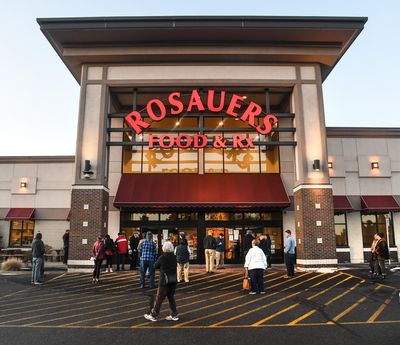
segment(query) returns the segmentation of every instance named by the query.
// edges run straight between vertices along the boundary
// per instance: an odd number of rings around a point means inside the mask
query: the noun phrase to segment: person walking
[[[207,236],[204,238],[203,243],[204,248],[205,252],[206,270],[206,274],[211,274],[213,273],[215,257],[216,241],[214,237],[212,236],[213,232],[209,231]]]
[[[216,268],[219,269],[224,269],[224,265],[225,249],[226,249],[225,246],[224,234],[222,233],[220,233],[218,238],[216,240]]]
[[[291,230],[286,230],[285,233],[286,238],[285,240],[284,247],[285,261],[287,269],[287,275],[284,276],[284,278],[293,278],[294,276],[295,255],[295,241],[293,237],[291,235]]]
[[[251,230],[247,230],[246,233],[245,237],[244,235],[243,246],[243,255],[245,258],[248,252],[252,247],[252,242],[255,238],[253,233]]]
[[[115,246],[114,241],[110,238],[109,234],[105,235],[104,248],[104,252],[106,260],[106,271],[109,272],[113,272],[112,264],[113,256],[115,250]]]
[[[116,238],[115,243],[117,247],[117,267],[116,271],[120,271],[120,264],[123,271],[124,270],[125,260],[126,254],[127,256],[128,246],[128,241],[125,235],[121,232],[119,232],[118,235],[117,240]]]
[[[262,249],[266,257],[267,261],[267,268],[271,268],[271,240],[268,234],[260,236],[260,238],[259,247]]]
[[[181,243],[175,248],[175,252],[177,263],[177,281],[182,283],[184,279],[185,282],[189,282],[189,265],[190,255],[191,255],[187,240],[184,238],[185,239],[181,239]],[[184,278],[182,278],[182,272],[184,277]]]
[[[265,294],[264,287],[264,271],[267,267],[267,263],[265,254],[259,246],[259,241],[255,239],[252,242],[252,248],[248,252],[245,258],[245,262],[244,266],[245,270],[245,278],[250,278],[250,285],[251,289],[249,293],[251,296],[257,293]]]
[[[67,265],[69,252],[69,229],[67,229],[64,234],[62,238],[63,240],[63,254],[64,252],[63,258],[63,262],[66,266]]]
[[[104,258],[104,243],[101,236],[99,236],[93,246],[92,251],[92,257],[94,258],[94,262],[95,266],[93,272],[93,278],[92,282],[95,283],[99,283],[99,279],[102,262]]]
[[[131,270],[136,269],[136,268],[138,264],[138,257],[139,259],[138,252],[138,247],[140,239],[139,234],[137,231],[135,231],[129,240],[131,252],[131,259],[130,268]]]
[[[34,240],[31,245],[32,251],[32,276],[31,280],[32,284],[38,285],[43,283],[44,279],[43,269],[44,263],[45,246],[42,240],[42,233],[37,233]]]
[[[146,271],[149,270],[150,288],[154,288],[154,279],[155,271],[154,264],[156,260],[157,255],[157,251],[156,246],[153,240],[153,235],[149,230],[146,234],[146,238],[139,246],[138,251],[140,259],[140,280],[141,288],[145,288],[145,279]]]
[[[381,279],[385,279],[386,277],[385,260],[390,258],[389,257],[389,251],[388,247],[387,242],[384,237],[384,233],[380,232],[374,235],[375,240],[377,241],[375,245],[375,247],[373,253],[375,263],[374,272],[374,277],[377,277]],[[380,274],[377,273],[380,272]]]
[[[177,284],[177,261],[174,252],[173,242],[167,241],[162,246],[163,254],[158,259],[155,264],[155,268],[160,269],[160,273],[159,284],[154,304],[150,312],[146,313],[144,316],[146,319],[154,322],[158,320],[159,313],[163,302],[166,296],[168,299],[171,314],[165,318],[170,321],[178,321],[179,319],[176,306],[176,302],[174,296]]]

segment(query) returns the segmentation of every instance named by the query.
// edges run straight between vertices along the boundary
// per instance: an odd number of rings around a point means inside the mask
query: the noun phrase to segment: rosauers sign
[[[152,99],[147,102],[145,109],[148,115],[154,122],[158,122],[162,120],[169,114],[174,116],[178,116],[183,113],[200,112],[224,113],[247,123],[259,133],[265,135],[270,133],[273,127],[278,121],[276,115],[263,113],[261,106],[254,102],[245,103],[245,99],[241,96],[233,94],[228,103],[228,98],[225,91],[220,91],[217,97],[215,90],[208,90],[206,100],[202,100],[198,91],[195,88],[191,93],[188,104],[184,104],[180,92],[171,92],[165,102],[158,99]],[[208,137],[202,134],[191,136],[183,134],[176,137],[172,135],[161,135],[149,134],[149,148],[160,145],[163,148],[170,148],[176,145],[181,148],[187,148],[192,146],[198,148],[207,146]],[[142,115],[137,111],[133,111],[124,117],[130,127],[138,134],[142,133],[144,129],[148,128],[152,125],[142,120]],[[232,136],[232,146],[237,148],[250,147],[254,147],[252,139],[239,134]],[[217,148],[225,148],[228,142],[220,135],[215,135],[213,142],[213,146]],[[255,119],[263,117],[257,126]]]

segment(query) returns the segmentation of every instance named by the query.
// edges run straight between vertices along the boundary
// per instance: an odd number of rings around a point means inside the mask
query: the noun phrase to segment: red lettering
[[[125,119],[130,126],[132,128],[133,128],[136,133],[139,134],[141,133],[143,128],[147,128],[151,125],[150,124],[143,121],[139,112],[135,111],[132,111],[132,112],[125,116]]]
[[[238,114],[234,112],[236,108],[240,108],[242,106],[237,102],[240,101],[244,101],[244,98],[235,94],[233,94],[230,103],[226,112],[226,114],[236,117],[238,116]]]
[[[207,106],[210,111],[213,112],[219,112],[223,109],[225,102],[225,91],[221,91],[219,106],[215,107],[214,106],[215,91],[213,90],[208,90]]]
[[[146,107],[149,117],[153,119],[155,121],[160,121],[165,118],[166,114],[166,109],[164,104],[160,100],[156,99],[152,99],[147,103],[147,107]],[[153,104],[157,105],[159,109],[160,114],[158,117],[154,112],[152,106]]]
[[[233,137],[233,147],[236,148],[238,147],[243,148],[244,146],[242,142],[242,141],[244,138],[242,135],[238,134],[234,134]]]
[[[260,125],[256,127],[256,130],[261,134],[265,135],[271,132],[273,125],[277,123],[278,122],[278,118],[274,115],[273,114],[269,114],[265,116],[263,120],[263,124]],[[271,122],[272,119],[272,124]],[[264,129],[263,127],[264,125]]]
[[[253,140],[249,137],[246,137],[245,140],[247,144],[246,147],[249,148],[254,148]]]
[[[247,108],[244,112],[241,118],[242,121],[246,121],[248,122],[250,126],[255,127],[254,120],[255,117],[260,115],[262,111],[262,110],[261,106],[251,101]]]
[[[195,106],[197,107],[199,111],[204,111],[205,109],[203,104],[202,103],[201,99],[197,90],[193,90],[192,93],[187,110],[187,112],[189,112],[191,111],[193,106]]]
[[[194,147],[197,148],[202,148],[206,146],[207,144],[207,137],[205,135],[201,134],[196,134],[194,137]],[[200,142],[201,140],[201,144]]]
[[[149,149],[152,149],[156,143],[157,144],[159,141],[159,139],[157,135],[151,134],[149,136]]]
[[[182,112],[184,107],[182,102],[180,101],[181,93],[179,92],[174,92],[169,95],[168,100],[171,105],[171,111],[170,111],[172,115],[177,115],[181,113]]]
[[[161,136],[159,141],[160,147],[165,148],[172,148],[174,145],[175,141],[173,135],[164,135],[162,136]],[[168,139],[169,142],[167,143],[165,143],[165,139]]]
[[[187,134],[183,134],[179,136],[178,136],[176,140],[176,143],[179,148],[185,149],[191,146],[192,142],[192,138],[188,135]]]

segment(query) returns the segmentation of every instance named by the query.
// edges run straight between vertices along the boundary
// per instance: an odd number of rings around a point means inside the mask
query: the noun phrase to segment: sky
[[[400,127],[400,114],[395,101],[400,95],[400,71],[398,60],[400,53],[400,27],[397,22],[400,11],[400,1],[396,0],[337,0],[333,1],[313,0],[200,0],[141,0],[0,0],[0,105],[0,156],[26,156],[75,155],[79,95],[79,86],[39,29],[36,18],[57,17],[124,16],[219,15],[312,16],[350,16],[369,17],[365,28],[325,81],[323,88],[326,125],[342,127]]]

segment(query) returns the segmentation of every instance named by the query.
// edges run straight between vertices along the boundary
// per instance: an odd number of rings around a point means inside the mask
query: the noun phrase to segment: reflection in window
[[[343,212],[342,214],[335,214],[334,219],[335,228],[336,242],[336,246],[341,247],[347,247],[348,245],[347,230],[347,221],[346,216]]]
[[[364,247],[370,247],[372,242],[374,239],[374,235],[378,232],[383,232],[386,241],[389,236],[389,245],[394,247],[395,243],[394,232],[392,215],[389,211],[389,213],[379,213],[365,214],[361,215],[362,227],[363,243]]]
[[[15,220],[10,222],[10,232],[9,247],[30,247],[32,243],[34,235],[34,221],[30,220]]]
[[[206,213],[205,216],[205,220],[207,221],[216,220],[221,221],[225,221],[229,220],[229,213],[223,212],[215,212],[213,213]]]

